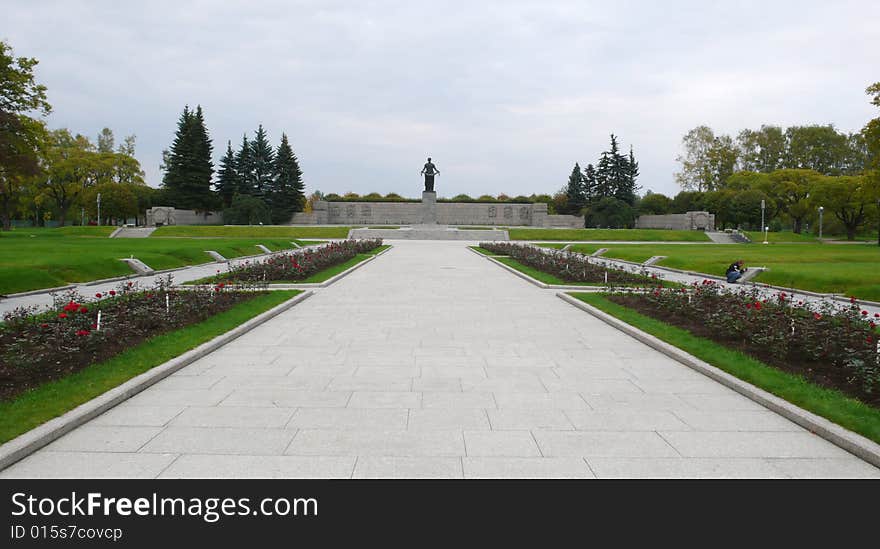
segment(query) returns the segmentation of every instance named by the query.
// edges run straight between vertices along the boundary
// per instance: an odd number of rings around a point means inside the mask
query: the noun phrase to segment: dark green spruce
[[[268,199],[273,224],[282,224],[290,222],[291,218],[294,213],[302,210],[305,200],[302,173],[297,158],[290,145],[286,134],[282,134],[281,142],[275,155],[274,166],[274,177]]]
[[[163,181],[167,201],[176,208],[204,211],[213,209],[216,204],[211,188],[213,172],[212,153],[213,148],[205,124],[202,110],[200,106],[193,112],[186,106],[179,120],[176,135],[167,159]]]

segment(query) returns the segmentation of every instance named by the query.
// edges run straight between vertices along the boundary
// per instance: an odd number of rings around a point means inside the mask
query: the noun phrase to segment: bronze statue
[[[434,192],[434,176],[440,173],[432,162],[430,157],[428,157],[427,162],[424,166],[420,173],[425,176],[425,192]]]

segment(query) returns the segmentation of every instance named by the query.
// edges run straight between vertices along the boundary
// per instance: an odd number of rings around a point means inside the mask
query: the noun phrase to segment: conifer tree
[[[216,185],[216,189],[223,203],[224,207],[230,207],[233,198],[238,191],[238,175],[236,171],[235,158],[235,154],[231,146],[231,141],[228,141],[226,153],[220,162],[220,167],[218,171],[218,179]]]
[[[566,198],[566,209],[571,213],[576,214],[584,207],[586,200],[583,185],[583,175],[580,166],[576,163],[569,177],[565,192]]]
[[[267,138],[266,132],[260,124],[254,139],[250,144],[251,161],[253,172],[253,196],[267,200],[271,190],[274,173],[274,152]]]
[[[286,134],[282,134],[282,138],[274,162],[274,177],[268,198],[271,214],[272,223],[277,224],[288,223],[295,212],[302,210],[305,201],[302,174],[298,161],[290,145]]]
[[[167,190],[167,196],[172,205],[178,208],[206,211],[214,206],[215,200],[211,190],[211,180],[213,175],[212,146],[204,121],[203,113],[200,106],[193,112],[186,105],[179,121],[175,138],[164,165],[163,187]]]
[[[235,157],[235,165],[237,177],[237,194],[250,195],[254,194],[253,171],[253,166],[251,158],[251,147],[245,133],[243,137],[241,145]]]
[[[597,164],[596,173],[595,199],[599,199],[613,195],[611,187],[612,183],[612,167],[613,161],[608,151],[603,151]]]
[[[598,183],[596,170],[592,163],[588,163],[583,174],[583,186],[585,199],[587,203],[593,202],[597,195],[597,187]]]

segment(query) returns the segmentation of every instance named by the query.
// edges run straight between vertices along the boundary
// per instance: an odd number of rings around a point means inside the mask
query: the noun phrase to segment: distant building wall
[[[576,229],[585,227],[585,221],[583,216],[567,215],[548,215],[546,221],[543,226],[551,228],[572,228]]]
[[[410,225],[423,223],[423,204],[419,202],[338,202],[316,201],[312,213],[294,213],[291,224],[390,225]],[[543,203],[521,204],[523,203],[436,202],[436,218],[438,224],[453,225],[547,226],[548,218],[559,217],[547,215],[547,204]],[[584,225],[581,217],[580,226]]]
[[[171,207],[151,207],[146,212],[146,226],[152,226],[175,225],[218,225],[223,224],[222,216],[222,212],[198,212],[191,210],[184,210]]]
[[[715,231],[715,215],[704,211],[691,211],[683,214],[651,215],[644,215],[640,216],[636,219],[635,228],[646,229],[696,230]]]

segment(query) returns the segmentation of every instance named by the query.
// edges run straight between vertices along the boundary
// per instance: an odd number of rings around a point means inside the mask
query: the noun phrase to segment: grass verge
[[[646,241],[650,242],[667,241],[712,242],[703,231],[670,230],[656,229],[555,229],[533,228],[510,228],[508,233],[511,240],[526,240],[535,241],[539,240],[588,241]]]
[[[126,239],[92,238],[51,232],[60,229],[49,229],[31,238],[0,238],[0,295],[60,286],[73,282],[82,282],[136,274],[121,258],[135,257],[157,270],[168,269],[210,262],[212,258],[205,250],[213,250],[228,258],[232,258],[263,253],[256,244],[262,244],[274,251],[293,248],[292,239],[276,238],[212,238],[208,239],[182,238],[152,238]]]
[[[113,388],[238,326],[248,320],[301,293],[295,290],[270,292],[239,304],[224,312],[193,325],[154,337],[104,362],[94,365],[62,379],[50,382],[25,393],[10,401],[0,402],[0,443],[10,440],[54,418],[59,416]]]
[[[150,238],[159,237],[188,237],[192,238],[205,237],[252,238],[346,238],[351,227],[331,226],[163,226],[154,231]]]
[[[610,301],[602,294],[586,294],[570,293],[570,295],[693,355],[706,362],[738,378],[754,385],[787,401],[874,441],[880,443],[880,411],[834,390],[815,385],[803,378],[774,368],[749,356],[704,338],[698,337],[687,331],[641,314],[633,310]]]
[[[485,249],[478,246],[468,246],[472,249],[484,255],[494,257],[498,255],[486,249]]]
[[[737,259],[744,259],[746,267],[766,266],[768,270],[757,275],[754,282],[825,293],[841,293],[855,296],[860,299],[880,300],[880,278],[877,273],[877,266],[880,262],[880,247],[873,245],[849,245],[780,243],[767,245],[758,244],[704,245],[646,245],[612,244],[604,245],[609,249],[602,257],[626,260],[639,263],[655,255],[667,256],[657,265],[701,273],[706,273],[721,276],[728,265]],[[569,250],[588,254],[595,251],[595,245],[575,244]]]

